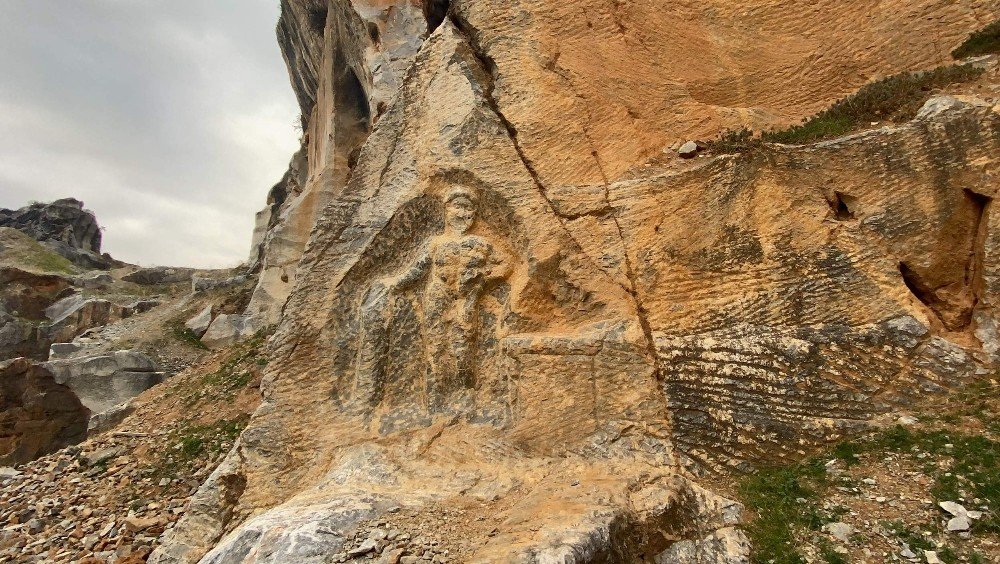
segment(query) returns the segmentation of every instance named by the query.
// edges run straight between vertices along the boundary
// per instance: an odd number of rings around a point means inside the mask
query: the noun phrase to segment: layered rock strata
[[[807,147],[770,146],[739,156],[699,159],[686,168],[638,167],[680,135],[700,135],[729,125],[782,123],[800,118],[880,72],[933,66],[996,6],[983,2],[906,4],[927,17],[885,6],[790,11],[786,2],[684,4],[526,1],[466,2],[286,2],[279,31],[307,127],[302,191],[270,210],[281,217],[263,238],[261,280],[249,314],[280,319],[264,383],[264,402],[233,451],[192,499],[192,510],[150,560],[154,562],[305,562],[370,554],[350,544],[367,521],[456,509],[495,524],[491,530],[473,529],[455,557],[467,562],[737,561],[747,550],[731,505],[694,485],[694,475],[798,458],[892,407],[965,383],[984,370],[997,348],[993,313],[997,237],[990,208],[997,189],[1000,109],[980,99],[936,98],[911,123]],[[399,45],[400,90],[382,106],[377,78],[388,45]],[[696,64],[676,53],[679,36],[716,55]],[[396,41],[392,30],[406,34],[416,13],[429,31],[424,42]],[[912,40],[913,23],[948,47]],[[872,43],[837,41],[841,29]]]

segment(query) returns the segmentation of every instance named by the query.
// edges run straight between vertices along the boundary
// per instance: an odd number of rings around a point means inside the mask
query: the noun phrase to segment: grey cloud
[[[297,108],[274,37],[278,0],[198,0],[174,1],[120,0],[9,0],[0,4],[0,123],[0,207],[18,207],[30,201],[72,196],[82,199],[106,228],[105,249],[121,259],[144,264],[233,265],[247,256],[254,212],[263,205],[267,190],[280,177],[297,143],[294,130]]]

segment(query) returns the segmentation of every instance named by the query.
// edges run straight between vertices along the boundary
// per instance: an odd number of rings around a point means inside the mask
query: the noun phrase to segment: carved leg
[[[392,302],[391,297],[381,286],[370,289],[362,301],[359,313],[359,345],[356,366],[355,399],[366,406],[374,407],[379,404],[383,396],[386,382],[386,367],[388,360],[389,337],[388,333]]]
[[[473,325],[456,324],[452,327],[451,336],[451,350],[456,363],[455,381],[451,382],[449,392],[465,388],[473,388],[475,384],[475,355],[476,337]]]

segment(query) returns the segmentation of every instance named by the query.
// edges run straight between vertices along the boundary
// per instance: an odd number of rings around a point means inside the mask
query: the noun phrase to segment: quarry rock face
[[[164,380],[164,375],[153,360],[139,352],[122,350],[112,354],[69,359],[57,360],[45,363],[45,367],[52,373],[56,382],[69,388],[92,414],[99,414],[127,401]]]
[[[260,283],[247,313],[254,322],[278,321],[262,388],[265,399],[236,446],[192,499],[190,511],[152,556],[150,562],[314,562],[367,557],[381,549],[371,523],[460,511],[468,518],[463,548],[451,557],[461,562],[745,562],[748,551],[737,505],[697,486],[700,474],[794,460],[863,426],[874,416],[934,393],[962,386],[994,361],[999,238],[991,207],[1000,183],[1000,108],[976,98],[935,97],[912,122],[804,147],[770,145],[738,155],[694,159],[683,167],[641,166],[679,140],[710,137],[726,126],[794,123],[880,73],[942,64],[949,50],[909,41],[914,33],[932,33],[950,48],[977,26],[976,17],[1000,16],[992,3],[927,1],[890,6],[858,2],[846,9],[793,14],[783,2],[670,4],[659,2],[394,2],[285,0],[278,34],[305,120],[304,146],[258,225]]]
[[[0,362],[0,465],[7,466],[27,462],[39,456],[79,442],[86,438],[90,413],[80,402],[72,391],[56,382],[50,372],[41,366],[24,359]]]
[[[44,360],[51,341],[46,332],[40,326],[40,322],[46,320],[45,310],[71,291],[71,281],[61,275],[41,274],[12,267],[0,267],[0,359],[23,357]]]

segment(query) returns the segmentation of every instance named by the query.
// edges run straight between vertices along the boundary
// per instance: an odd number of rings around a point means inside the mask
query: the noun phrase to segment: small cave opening
[[[900,262],[898,268],[903,281],[908,290],[922,303],[931,310],[944,327],[951,331],[960,331],[965,329],[971,324],[975,301],[968,302],[959,299],[945,287],[941,288],[935,287],[923,276],[905,262]]]
[[[346,183],[357,163],[362,146],[370,134],[371,128],[371,111],[367,94],[355,71],[347,63],[339,67],[335,82],[335,94],[334,98],[335,112],[334,137],[335,151],[335,167],[342,182]],[[339,61],[343,62],[343,57],[338,57]]]
[[[981,234],[982,228],[985,226],[990,205],[992,201],[991,197],[979,193],[967,188],[962,191],[971,205],[975,220],[973,228],[973,234],[976,238]]]
[[[308,21],[310,28],[313,32],[322,34],[325,29],[328,15],[329,8],[327,2],[323,0],[322,4],[318,5],[313,5],[308,12]]]
[[[450,0],[425,0],[423,5],[424,15],[427,22],[427,32],[429,36],[432,33],[443,23],[448,14],[450,6]]]
[[[857,199],[850,195],[835,191],[833,194],[833,198],[828,201],[835,218],[838,221],[847,221],[855,219],[855,210],[857,206]]]
[[[381,43],[381,32],[379,27],[377,23],[371,21],[367,23],[367,30],[370,38],[372,42],[375,46],[379,46]]]

